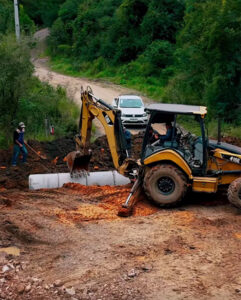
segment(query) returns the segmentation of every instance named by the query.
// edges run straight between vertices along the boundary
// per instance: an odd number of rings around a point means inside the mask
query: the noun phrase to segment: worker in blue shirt
[[[160,135],[160,142],[162,143],[166,141],[170,141],[172,140],[173,132],[174,129],[171,123],[172,122],[167,122],[166,125],[166,130],[167,130],[165,135]],[[174,136],[175,138],[175,134],[174,132]]]
[[[129,130],[127,130],[124,126],[123,131],[124,129],[124,134],[126,142],[126,145],[129,156],[131,156],[131,134]]]
[[[21,151],[23,157],[22,162],[25,163],[26,163],[27,157],[28,152],[25,146],[24,136],[25,130],[25,124],[22,122],[20,122],[18,126],[15,130],[13,136],[14,148],[12,160],[12,166],[16,166],[18,157]]]

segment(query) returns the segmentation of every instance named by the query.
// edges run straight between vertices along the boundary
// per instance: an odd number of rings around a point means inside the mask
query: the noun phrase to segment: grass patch
[[[146,96],[158,101],[160,101],[161,97],[163,93],[163,85],[160,85],[160,78],[151,77],[139,75],[132,70],[129,74],[123,71],[123,67],[113,67],[105,64],[105,65],[98,66],[98,61],[95,63],[82,63],[78,66],[76,68],[70,59],[65,57],[56,56],[51,58],[50,63],[51,69],[57,72],[67,75],[77,77],[92,79],[99,79],[106,80],[113,83],[129,88],[134,89],[140,92]]]
[[[221,134],[223,137],[232,136],[230,137],[235,137],[239,139],[241,139],[241,130],[240,126],[237,125],[237,126],[230,124],[222,122],[221,127]],[[218,137],[218,122],[217,120],[213,120],[207,123],[208,132],[209,136],[217,139]]]

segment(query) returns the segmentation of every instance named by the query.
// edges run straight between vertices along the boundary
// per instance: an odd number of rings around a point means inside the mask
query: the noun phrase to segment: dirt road
[[[41,81],[46,81],[55,87],[59,86],[59,85],[65,88],[69,97],[75,101],[76,103],[80,104],[80,89],[82,85],[85,88],[90,85],[94,93],[97,97],[102,99],[108,103],[111,104],[114,98],[121,94],[126,94],[131,93],[140,94],[139,92],[118,86],[111,83],[96,80],[90,80],[82,78],[74,77],[60,74],[50,70],[48,66],[48,58],[39,58],[34,61],[35,69],[35,74],[39,77]],[[148,98],[142,96],[146,103],[149,101]]]
[[[55,190],[32,191],[27,192],[17,191],[4,191],[0,197],[1,218],[0,223],[1,247],[17,247],[20,251],[20,256],[0,255],[0,299],[73,299],[100,299],[104,300],[115,299],[150,299],[155,300],[180,299],[218,299],[241,299],[241,275],[240,254],[241,236],[240,213],[224,201],[209,202],[206,195],[192,200],[197,200],[194,205],[187,202],[181,209],[161,210],[146,202],[138,203],[133,216],[125,220],[116,215],[118,207],[128,194],[128,188],[94,187],[90,190],[77,185]]]
[[[83,78],[74,77],[60,74],[51,70],[48,65],[48,58],[39,58],[39,54],[43,53],[45,40],[49,32],[46,28],[42,30],[38,31],[35,35],[36,40],[38,41],[37,45],[37,49],[32,52],[33,61],[35,68],[35,75],[42,81],[48,82],[50,84],[54,87],[61,86],[65,88],[69,97],[74,100],[77,104],[81,105],[80,96],[80,90],[82,85],[85,89],[89,85],[92,89],[95,96],[105,101],[111,105],[114,98],[121,94],[128,94],[128,93],[140,95],[140,93],[134,90],[129,89],[101,80],[91,80]],[[99,135],[105,134],[101,125],[96,120],[95,123]],[[153,102],[150,99],[141,95],[145,103]]]

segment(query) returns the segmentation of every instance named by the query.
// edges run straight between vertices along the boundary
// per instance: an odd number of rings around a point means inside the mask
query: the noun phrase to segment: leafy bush
[[[162,72],[162,71],[173,63],[173,61],[174,45],[167,41],[161,40],[155,40],[149,45],[143,53],[143,54],[139,56],[138,61],[146,67],[143,71],[144,75],[159,76]],[[163,74],[163,75],[168,76],[168,72],[164,73]]]
[[[4,34],[8,32],[9,31],[14,30],[14,26],[13,11],[13,4],[11,3],[7,0],[0,0],[0,34]]]
[[[35,32],[36,28],[34,23],[32,19],[26,14],[22,5],[20,5],[19,13],[20,21],[20,27],[21,31],[28,35],[33,34]]]
[[[22,39],[20,43],[17,43],[15,37],[11,36],[7,36],[0,39],[0,105],[1,109],[0,122],[1,126],[11,127],[12,122],[16,116],[19,100],[25,94],[29,87],[32,76],[33,71],[33,67],[30,61],[30,53],[27,45],[27,41]]]
[[[68,134],[72,134],[76,133],[77,127],[76,121],[79,114],[79,110],[77,106],[66,97],[66,93],[63,89],[59,87],[56,89],[46,83],[41,83],[37,78],[33,78],[32,81],[31,88],[25,97],[21,98],[19,102],[19,106],[15,121],[15,126],[19,120],[24,120],[28,128],[27,132],[28,136],[32,136],[35,138],[37,138],[45,133],[45,127],[44,120],[48,119],[50,123],[54,125],[55,129],[55,136],[62,136]]]

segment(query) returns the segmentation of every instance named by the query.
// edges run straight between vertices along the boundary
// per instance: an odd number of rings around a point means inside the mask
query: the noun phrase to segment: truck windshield
[[[139,108],[143,107],[143,103],[142,103],[141,99],[131,99],[125,98],[127,99],[120,99],[120,107],[123,108]]]

